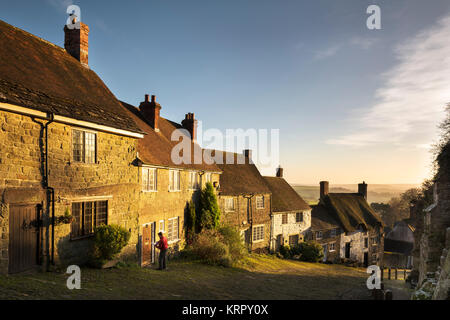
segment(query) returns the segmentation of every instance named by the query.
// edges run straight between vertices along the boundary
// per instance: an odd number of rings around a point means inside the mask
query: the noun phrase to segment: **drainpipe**
[[[32,117],[32,121],[39,124],[45,133],[45,155],[44,160],[45,164],[43,170],[43,186],[46,190],[47,200],[47,211],[49,215],[51,210],[51,222],[52,227],[51,234],[51,254],[49,258],[48,250],[46,254],[47,258],[47,261],[50,260],[51,264],[54,265],[54,239],[55,217],[55,203],[54,188],[49,186],[48,171],[48,126],[54,122],[54,114],[49,112],[47,121],[48,120],[45,124],[36,120]],[[50,208],[50,204],[51,202],[51,209]]]

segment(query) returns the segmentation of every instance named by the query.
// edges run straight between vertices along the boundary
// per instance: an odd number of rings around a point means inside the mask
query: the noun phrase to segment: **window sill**
[[[259,208],[258,207],[255,209],[260,210],[266,209],[264,208],[266,207]]]
[[[141,190],[142,193],[154,193],[158,192],[158,190]]]
[[[168,190],[168,192],[181,192],[181,190]]]
[[[259,243],[264,241],[264,239],[260,239],[262,240],[252,240],[252,243]]]

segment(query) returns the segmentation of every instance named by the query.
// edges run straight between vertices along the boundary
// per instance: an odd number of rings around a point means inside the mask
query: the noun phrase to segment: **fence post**
[[[395,268],[395,280],[398,280],[398,270],[399,269]]]
[[[404,280],[408,279],[407,278],[407,272],[405,267],[404,272]]]
[[[388,279],[391,280],[391,267],[389,267],[388,272]]]

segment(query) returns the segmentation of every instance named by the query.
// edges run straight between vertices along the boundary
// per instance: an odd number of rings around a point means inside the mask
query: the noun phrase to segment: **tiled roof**
[[[222,154],[223,164],[216,164],[223,171],[220,180],[220,195],[263,194],[270,194],[271,192],[264,179],[259,172],[255,164],[249,163],[248,158],[242,165],[240,160],[238,163],[238,158],[244,159],[242,155],[234,153],[218,151],[216,150],[211,153],[213,157]],[[231,164],[227,164],[226,162],[227,157],[233,160]]]
[[[129,116],[124,113],[119,102],[95,72],[84,66],[63,49],[22,30],[12,26],[0,20],[0,102],[12,104],[40,111],[119,129],[140,133],[141,131]]]
[[[124,102],[122,102],[123,112],[134,120],[134,121],[142,131],[146,133],[143,139],[138,139],[138,146],[139,158],[144,164],[151,165],[164,166],[174,168],[187,168],[195,170],[200,170],[216,172],[222,171],[214,164],[208,164],[214,162],[209,158],[203,157],[202,163],[196,164],[195,163],[189,164],[177,164],[172,161],[172,149],[180,142],[171,140],[172,133],[177,129],[183,128],[180,124],[173,122],[162,117],[159,118],[159,132],[156,132],[144,119],[138,108]],[[194,151],[203,151],[199,145],[195,143],[191,143],[191,161],[193,158]],[[208,163],[203,160],[205,159],[209,159]]]
[[[272,212],[282,212],[300,210],[308,210],[312,209],[309,206],[301,197],[286,181],[286,180],[280,177],[269,177],[265,176],[264,178],[268,186],[272,193]]]

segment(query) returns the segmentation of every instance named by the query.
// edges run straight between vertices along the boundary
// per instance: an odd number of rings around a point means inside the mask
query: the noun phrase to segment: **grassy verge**
[[[329,265],[283,260],[272,256],[252,255],[235,268],[214,267],[187,260],[173,260],[168,263],[169,271],[162,271],[134,266],[102,270],[83,268],[81,276],[81,290],[68,290],[66,286],[67,274],[55,272],[0,276],[0,299],[337,299],[342,293],[357,287],[364,286],[367,276],[363,269],[351,268],[339,265]]]

